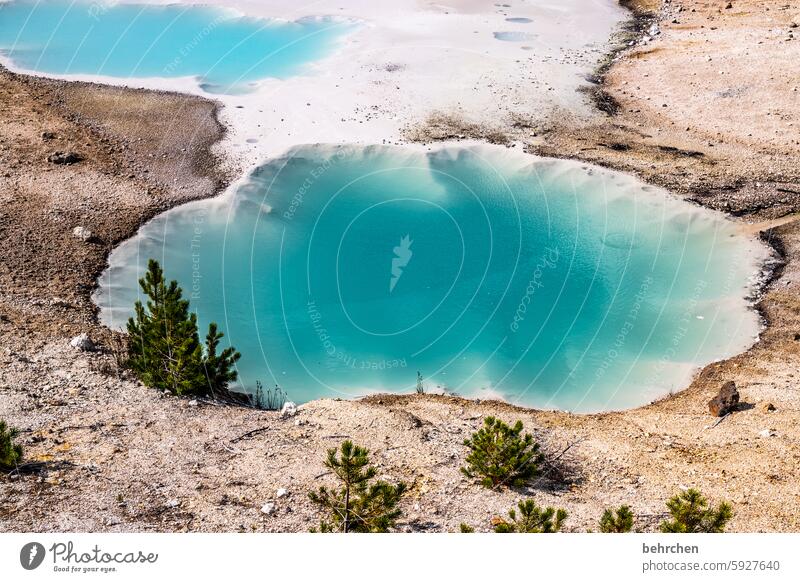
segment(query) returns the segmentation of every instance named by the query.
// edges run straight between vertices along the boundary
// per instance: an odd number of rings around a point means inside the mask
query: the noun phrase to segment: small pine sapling
[[[377,470],[370,464],[367,449],[356,445],[348,440],[342,443],[340,453],[334,448],[328,450],[325,465],[341,483],[341,487],[335,490],[321,487],[318,492],[309,492],[309,499],[322,508],[326,515],[321,521],[319,531],[324,532],[359,533],[383,533],[395,526],[402,512],[396,507],[406,490],[406,484],[401,482],[395,486],[380,480],[370,483],[375,478]]]
[[[485,487],[496,488],[503,485],[517,487],[522,486],[538,474],[543,455],[539,453],[539,445],[533,441],[533,437],[529,433],[522,436],[523,424],[519,421],[512,427],[493,417],[487,417],[484,422],[484,426],[463,443],[471,450],[466,459],[466,466],[462,468],[463,474],[470,478],[477,478]]]
[[[237,376],[235,365],[242,355],[232,347],[227,347],[217,354],[217,349],[224,334],[218,331],[216,323],[211,322],[209,326],[208,333],[206,337],[206,352],[202,362],[208,392],[212,395],[227,392],[228,385],[236,380]]]
[[[615,510],[610,509],[606,509],[600,520],[600,532],[605,533],[627,533],[632,531],[634,520],[634,516],[629,506],[623,505]]]
[[[722,502],[715,508],[710,508],[706,499],[697,489],[691,488],[671,498],[666,504],[672,519],[663,521],[660,526],[660,532],[665,533],[722,533],[727,523],[733,516],[732,507],[726,502]]]
[[[508,511],[509,519],[497,518],[494,522],[494,533],[554,533],[559,531],[567,517],[567,512],[562,509],[556,509],[552,507],[542,508],[538,507],[532,498],[518,502],[519,516],[514,508]]]
[[[5,421],[0,420],[0,471],[6,472],[14,470],[22,460],[23,452],[22,446],[14,443],[14,439],[18,436],[18,431],[14,428],[8,427]]]

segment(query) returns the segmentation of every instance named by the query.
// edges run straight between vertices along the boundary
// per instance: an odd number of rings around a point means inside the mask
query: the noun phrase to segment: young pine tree
[[[691,488],[671,499],[666,503],[672,518],[661,523],[660,528],[661,533],[723,533],[726,524],[732,518],[733,514],[730,504],[723,502],[715,508],[709,508],[707,500],[698,490]]]
[[[562,509],[556,509],[552,507],[542,508],[538,507],[533,499],[529,499],[518,502],[519,516],[514,509],[509,510],[510,521],[500,518],[494,523],[494,533],[554,533],[559,531],[567,517],[567,512]]]
[[[18,433],[16,429],[7,427],[5,421],[0,420],[0,471],[6,472],[15,469],[22,459],[23,453],[21,445],[13,443]]]
[[[466,459],[466,467],[462,467],[463,474],[470,478],[478,478],[485,487],[494,488],[504,485],[509,486],[521,486],[537,475],[543,456],[539,452],[539,446],[530,434],[521,435],[524,425],[519,421],[512,427],[493,417],[487,417],[484,422],[484,426],[463,443],[471,450]]]
[[[406,484],[391,485],[382,481],[371,482],[376,474],[376,469],[370,465],[367,449],[355,445],[348,439],[341,444],[341,456],[337,458],[337,449],[333,448],[328,450],[325,466],[332,471],[341,484],[340,488],[332,491],[322,486],[318,492],[309,492],[309,498],[323,509],[326,515],[320,522],[320,532],[363,533],[384,533],[394,526],[401,513],[396,506],[406,490]]]
[[[227,348],[217,355],[217,347],[223,335],[217,331],[216,323],[210,324],[206,342],[205,355],[199,339],[196,314],[189,312],[189,301],[182,298],[182,290],[174,280],[167,284],[160,266],[157,261],[150,259],[146,276],[139,281],[142,291],[148,298],[145,306],[138,300],[135,305],[135,318],[130,318],[127,327],[130,338],[129,364],[145,385],[177,394],[211,395],[226,390],[229,383],[235,380],[237,375],[233,366],[241,355],[232,348]]]
[[[629,506],[623,505],[615,510],[610,509],[606,509],[600,520],[600,532],[605,533],[627,533],[632,531],[634,520],[634,516]]]
[[[241,356],[233,347],[224,348],[221,353],[217,355],[217,349],[220,341],[224,334],[218,331],[216,323],[210,323],[208,333],[206,337],[206,354],[203,360],[203,369],[208,390],[212,395],[227,391],[228,385],[236,380],[237,374],[235,364]]]

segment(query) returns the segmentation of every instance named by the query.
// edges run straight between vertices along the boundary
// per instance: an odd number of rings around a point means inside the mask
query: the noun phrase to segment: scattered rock
[[[765,429],[759,432],[759,436],[763,438],[767,438],[772,437],[777,435],[776,431],[772,429]]]
[[[48,162],[59,165],[71,165],[79,162],[84,159],[81,155],[74,152],[62,152],[58,151],[51,154],[46,158]]]
[[[198,402],[196,399],[192,399],[194,400],[189,401],[188,405],[194,407],[198,406]]]
[[[87,243],[92,238],[93,234],[90,230],[82,226],[78,226],[73,229],[73,236],[78,238]]]
[[[56,134],[54,132],[46,131],[42,131],[40,135],[42,140],[47,141],[52,140],[56,138]]]
[[[70,342],[70,345],[74,348],[86,352],[95,350],[95,345],[93,341],[89,338],[88,334],[84,333],[74,337]]]
[[[776,407],[771,403],[765,403],[763,407],[765,412],[772,412],[776,410]]]
[[[272,515],[275,511],[275,504],[270,502],[264,504],[261,508],[261,512],[266,515]]]
[[[276,497],[278,498],[282,498],[288,496],[288,492],[287,489],[283,488],[279,488],[276,493]]]
[[[66,300],[58,297],[54,297],[49,302],[50,306],[57,307],[62,307],[64,308],[71,307],[71,304]]]
[[[171,508],[175,508],[179,506],[181,502],[177,499],[171,499],[166,502],[166,507]]]
[[[710,400],[708,404],[710,413],[714,416],[721,417],[733,411],[739,402],[740,395],[733,381],[727,381],[722,386],[718,394]]]
[[[284,404],[281,410],[281,418],[289,418],[295,416],[297,413],[297,406],[294,402],[288,401],[284,403]]]

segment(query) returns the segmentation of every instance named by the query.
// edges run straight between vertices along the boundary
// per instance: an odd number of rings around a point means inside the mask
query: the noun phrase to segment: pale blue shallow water
[[[759,321],[743,299],[762,248],[735,233],[733,223],[642,185],[630,177],[564,161],[544,160],[493,148],[448,148],[427,153],[399,148],[307,146],[260,167],[237,191],[223,199],[190,204],[162,215],[114,252],[95,299],[107,324],[122,326],[137,295],[136,281],[149,257],[155,258],[183,285],[203,325],[216,320],[243,355],[239,367],[243,388],[279,383],[298,403],[320,397],[348,397],[376,391],[410,392],[420,370],[429,390],[445,389],[469,396],[498,396],[525,405],[591,411],[637,406],[684,384],[693,368],[742,349],[751,342]]]
[[[519,42],[532,41],[536,39],[537,35],[530,33],[518,31],[502,31],[500,32],[495,32],[494,37],[499,40],[513,42]]]
[[[267,78],[284,78],[301,72],[304,66],[328,53],[342,35],[354,27],[352,23],[330,19],[310,19],[292,22],[238,16],[230,11],[209,6],[168,5],[164,6],[57,0],[17,0],[0,4],[0,51],[18,67],[50,74],[75,74],[108,76],[122,78],[177,77],[194,76],[208,92],[231,93],[246,91],[250,83]]]

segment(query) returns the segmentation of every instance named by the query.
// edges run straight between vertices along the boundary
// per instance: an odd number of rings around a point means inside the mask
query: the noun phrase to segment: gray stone
[[[47,158],[48,162],[59,165],[69,165],[77,163],[83,160],[82,156],[74,152],[64,152],[59,151],[51,153]]]
[[[72,347],[81,351],[95,351],[95,345],[86,333],[84,333],[74,337],[70,342],[70,344]]]
[[[297,413],[297,406],[294,402],[288,401],[284,403],[284,404],[281,410],[281,418],[289,418],[295,416]]]
[[[90,230],[82,226],[78,226],[73,229],[73,236],[78,238],[85,242],[89,241],[92,238],[93,234]]]

